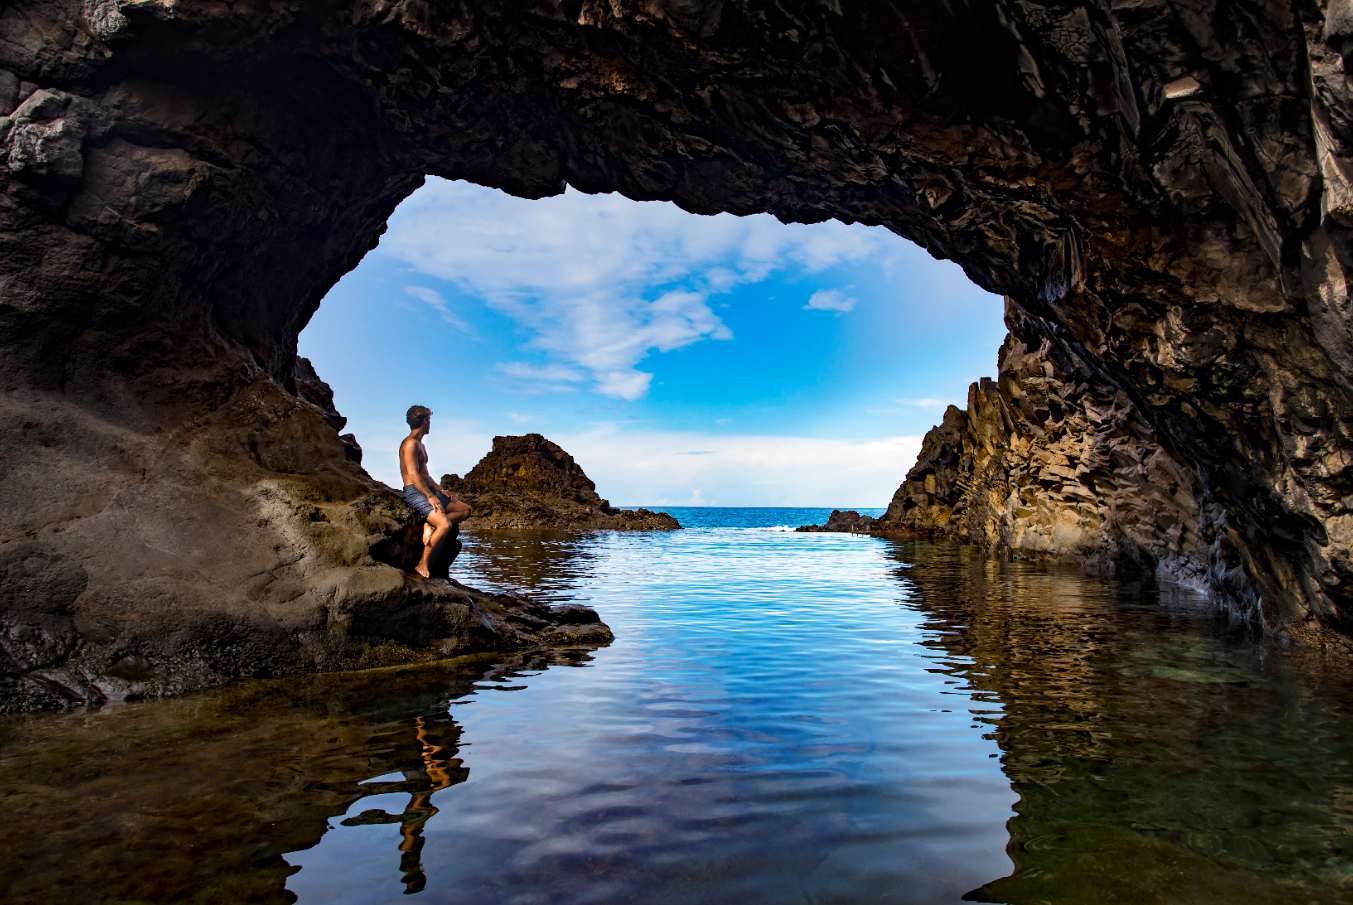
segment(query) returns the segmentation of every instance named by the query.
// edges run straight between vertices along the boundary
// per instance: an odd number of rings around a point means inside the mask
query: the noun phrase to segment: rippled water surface
[[[1,898],[14,901],[392,902],[503,903],[572,902],[812,903],[821,902],[1353,902],[1353,745],[1348,664],[1235,635],[1190,596],[1088,578],[1073,568],[1000,561],[959,546],[774,530],[776,526],[824,520],[828,511],[676,511],[683,524],[728,525],[664,533],[470,535],[455,574],[465,583],[593,604],[617,634],[610,647],[341,676],[254,683],[183,699],[0,722]]]

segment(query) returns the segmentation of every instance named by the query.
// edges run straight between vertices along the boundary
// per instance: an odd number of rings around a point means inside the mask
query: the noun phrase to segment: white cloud
[[[583,432],[548,434],[573,456],[595,482],[599,493],[619,505],[679,505],[885,507],[917,458],[922,438],[916,435],[868,441],[833,440],[786,436],[722,436],[691,432],[638,430],[607,424]],[[493,432],[476,422],[455,420],[453,412],[439,413],[425,442],[429,452],[429,468],[435,479],[446,473],[465,474],[491,449]],[[360,437],[367,454],[363,465],[376,478],[397,487],[400,481],[396,451],[408,428],[393,420],[363,430]]]
[[[916,459],[922,438],[916,435],[869,441],[833,440],[786,436],[724,436],[687,432],[627,430],[609,424],[586,432],[554,434],[550,437],[570,452],[598,485],[598,492],[618,504],[645,504],[667,499],[669,505],[701,505],[689,502],[699,492],[702,500],[719,500],[721,505],[886,506]]]
[[[583,380],[583,375],[577,370],[559,365],[534,366],[523,363],[501,363],[496,366],[497,370],[509,376],[530,380],[553,382],[575,382]]]
[[[933,397],[927,397],[916,399],[899,399],[895,400],[898,404],[906,407],[926,409],[939,408],[947,407],[949,400],[943,398]]]
[[[452,282],[527,328],[532,345],[556,362],[579,370],[598,393],[633,400],[646,394],[651,376],[636,367],[653,350],[672,351],[706,339],[728,340],[733,334],[710,307],[710,297],[792,267],[809,273],[888,252],[902,244],[882,230],[832,223],[786,226],[769,215],[696,217],[664,202],[634,202],[617,195],[588,196],[574,190],[552,198],[524,200],[478,186],[434,178],[400,207],[381,249],[427,275]],[[410,292],[437,308],[431,298]]]
[[[468,334],[473,332],[467,323],[453,314],[445,300],[441,294],[431,289],[420,286],[407,286],[404,291],[409,295],[426,303],[437,311],[445,322]]]
[[[841,290],[833,289],[815,291],[805,306],[805,310],[813,309],[818,310],[827,310],[839,312],[849,312],[855,307],[857,300],[853,297],[846,296]]]

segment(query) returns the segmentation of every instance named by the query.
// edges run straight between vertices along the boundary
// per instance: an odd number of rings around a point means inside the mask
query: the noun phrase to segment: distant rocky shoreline
[[[538,433],[521,436],[495,436],[492,450],[463,478],[454,474],[443,475],[441,486],[470,505],[474,513],[462,526],[466,529],[547,529],[570,530],[680,530],[679,520],[668,514],[645,509],[629,510],[616,508],[596,493],[596,486],[568,452]]]
[[[865,533],[874,531],[877,519],[869,516],[864,516],[854,510],[847,510],[843,511],[834,509],[824,525],[803,525],[796,528],[795,532],[820,533]]]

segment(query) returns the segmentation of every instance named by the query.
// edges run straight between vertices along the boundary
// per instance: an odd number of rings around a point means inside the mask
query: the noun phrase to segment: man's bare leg
[[[458,524],[469,518],[472,513],[471,508],[463,502],[456,500],[445,505],[445,513],[450,525]]]
[[[442,562],[442,547],[455,542],[455,536],[457,532],[451,529],[471,515],[471,510],[469,506],[459,500],[446,500],[443,505],[443,514],[448,526],[446,531],[438,535],[425,549],[432,551],[426,560],[425,564],[434,561]]]
[[[415,570],[421,577],[430,578],[428,563],[431,554],[450,532],[451,523],[445,514],[434,509],[427,517],[427,524],[432,527],[432,534],[424,544],[422,556]]]

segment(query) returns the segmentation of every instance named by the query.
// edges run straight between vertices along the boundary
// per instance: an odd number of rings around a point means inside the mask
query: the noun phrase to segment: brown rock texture
[[[863,516],[853,510],[833,510],[825,524],[820,526],[816,525],[804,525],[796,528],[796,532],[841,533],[869,532],[874,530],[876,521],[873,517]]]
[[[1017,344],[1091,369],[1098,400],[1121,391],[1179,471],[1192,474],[1208,556],[1209,592],[1274,632],[1313,641],[1346,636],[1353,623],[1353,331],[1346,273],[1353,263],[1353,102],[1343,53],[1353,51],[1353,13],[1347,0],[1123,3],[995,0],[967,7],[909,0],[609,0],[316,0],[308,3],[188,0],[11,0],[0,7],[0,672],[9,701],[30,674],[129,637],[149,662],[197,663],[177,686],[258,670],[319,668],[299,637],[404,599],[403,578],[370,557],[388,495],[363,475],[321,409],[297,398],[296,338],[329,288],[377,242],[390,211],[428,175],[468,179],[532,198],[574,187],[676,202],[691,212],[771,212],[785,221],[845,220],[879,224],[950,260],[1023,313]],[[1081,409],[1079,382],[1062,399]]]
[[[970,387],[967,411],[950,406],[941,424],[927,433],[917,462],[874,527],[876,531],[918,531],[978,544],[991,550],[1080,561],[1096,570],[1156,573],[1159,578],[1203,590],[1222,584],[1243,595],[1246,586],[1219,540],[1224,535],[1225,513],[1219,507],[1202,505],[1203,493],[1195,476],[1169,456],[1131,398],[1082,357],[1038,334],[1043,327],[1010,305],[1006,316],[1012,330],[1000,352],[998,380],[984,379]]]
[[[595,484],[564,449],[537,433],[520,436],[495,436],[492,449],[463,479],[453,474],[444,475],[440,484],[472,507],[473,515],[462,524],[467,529],[674,530],[682,526],[667,513],[618,509],[597,494]]]

